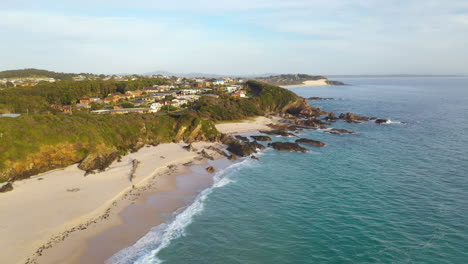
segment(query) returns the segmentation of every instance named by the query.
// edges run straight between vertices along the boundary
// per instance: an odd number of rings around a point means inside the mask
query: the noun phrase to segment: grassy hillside
[[[0,180],[25,178],[38,173],[66,166],[81,161],[89,154],[95,152],[113,152],[123,155],[129,151],[134,151],[146,144],[155,144],[182,140],[187,141],[205,140],[212,141],[217,139],[218,133],[211,121],[203,120],[193,113],[188,113],[182,116],[158,116],[151,114],[107,115],[49,116],[24,116],[17,118],[0,118]]]
[[[61,73],[50,71],[31,68],[26,69],[10,70],[0,72],[0,79],[3,78],[22,78],[43,77],[52,78],[60,80],[72,80],[72,77],[76,76],[79,74],[65,73]]]
[[[53,115],[41,116],[35,115],[12,118],[0,118],[0,180],[23,179],[39,173],[69,165],[93,157],[97,160],[113,159],[119,155],[123,155],[129,151],[135,151],[146,144],[155,144],[182,140],[186,142],[201,141],[213,141],[218,139],[219,133],[214,126],[214,121],[231,120],[237,120],[273,112],[283,112],[292,106],[296,107],[302,102],[300,97],[285,89],[254,81],[249,81],[247,85],[248,92],[252,97],[248,99],[241,99],[228,96],[222,96],[218,98],[202,97],[195,109],[178,115],[131,114],[123,115],[92,115],[88,114],[68,116],[59,116]]]

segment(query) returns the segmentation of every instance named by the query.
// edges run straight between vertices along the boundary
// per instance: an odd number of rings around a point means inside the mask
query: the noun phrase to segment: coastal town
[[[225,95],[236,98],[247,98],[246,91],[244,90],[245,82],[239,78],[187,78],[171,76],[157,75],[105,76],[96,76],[78,75],[73,77],[73,81],[77,82],[93,80],[119,82],[128,82],[142,80],[160,80],[165,84],[148,86],[140,89],[126,91],[122,93],[118,92],[110,93],[103,97],[82,97],[75,101],[68,104],[49,104],[50,108],[54,110],[58,114],[90,113],[91,114],[115,114],[138,113],[149,113],[183,111],[189,108],[203,96],[214,97]],[[59,81],[53,78],[46,78],[42,77],[34,78],[30,77],[28,78],[6,78],[0,79],[0,87],[17,87],[34,86],[44,82],[53,83]],[[19,114],[12,113],[2,114],[2,116],[17,117]]]

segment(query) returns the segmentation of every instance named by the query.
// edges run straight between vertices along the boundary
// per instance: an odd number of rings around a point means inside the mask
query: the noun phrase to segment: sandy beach
[[[237,122],[233,122],[216,124],[216,128],[219,132],[227,134],[243,133],[248,132],[260,130],[272,130],[268,125],[274,123],[279,123],[282,118],[276,117],[267,117],[261,116],[251,120],[246,120]]]
[[[75,165],[62,169],[41,174],[26,180],[14,182],[14,191],[0,194],[0,216],[2,220],[0,226],[0,246],[2,250],[0,257],[0,263],[27,263],[29,258],[29,263],[73,263],[73,259],[77,260],[85,248],[83,243],[86,236],[73,236],[74,243],[68,247],[72,251],[61,250],[56,257],[50,250],[62,241],[72,241],[66,237],[76,233],[81,233],[91,226],[105,221],[92,233],[120,224],[121,220],[115,215],[133,201],[130,197],[142,195],[137,191],[144,191],[149,183],[149,179],[158,179],[158,186],[161,190],[173,188],[169,175],[174,178],[175,169],[182,166],[188,162],[200,162],[201,156],[195,152],[190,152],[183,148],[184,144],[169,143],[153,147],[144,147],[139,151],[123,157],[121,162],[114,162],[106,171],[84,177],[84,172]],[[134,177],[130,182],[133,159],[140,161]],[[200,150],[214,143],[193,143],[194,147]],[[118,205],[119,198],[124,201]],[[132,192],[134,188],[138,190]]]
[[[305,81],[301,84],[297,85],[286,85],[281,87],[294,87],[311,86],[324,86],[329,85],[326,83],[327,79],[321,79],[319,80],[309,80]]]
[[[186,144],[171,143],[145,147],[136,152],[123,157],[120,162],[115,162],[103,172],[87,175],[75,165],[38,175],[26,180],[14,182],[14,191],[0,194],[0,215],[2,221],[0,225],[0,247],[4,250],[0,257],[0,263],[102,263],[120,250],[133,244],[153,227],[163,223],[179,209],[187,205],[201,191],[211,185],[213,175],[205,171],[208,160],[197,153],[203,149],[216,159],[223,157],[208,147],[213,146],[219,148],[224,147],[218,143],[209,143],[200,142],[192,144],[198,151],[189,151],[183,148]],[[221,133],[232,134],[272,129],[266,125],[280,122],[280,117],[261,117],[250,120],[217,124],[216,127]],[[229,161],[223,159],[219,162],[209,161],[217,170],[227,166]],[[139,161],[135,175],[130,181],[134,159]]]

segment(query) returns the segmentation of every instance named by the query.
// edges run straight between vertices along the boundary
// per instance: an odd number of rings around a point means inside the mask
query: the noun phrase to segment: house
[[[225,88],[228,93],[232,93],[240,89],[242,87],[236,86],[230,86]]]
[[[234,93],[237,94],[239,94],[240,99],[241,98],[245,98],[246,96],[246,91],[244,90],[238,90]]]
[[[88,98],[90,99],[90,103],[102,103],[102,102],[101,98],[97,97],[90,97],[92,98]]]
[[[153,88],[144,88],[143,87],[142,92],[146,92],[147,94],[150,93],[156,93],[160,91],[161,90],[157,87]]]
[[[77,109],[87,109],[92,107],[88,104],[83,104],[79,103],[81,104],[76,104],[75,107]]]
[[[155,100],[155,98],[153,97],[145,97],[141,99],[147,103],[150,102],[154,102]]]
[[[150,106],[151,111],[150,109],[150,111],[154,113],[160,111],[160,110],[163,106],[163,104],[159,103],[152,103]]]
[[[185,89],[181,90],[183,95],[195,94],[200,93],[200,89]]]
[[[146,103],[144,100],[139,99],[137,100],[131,101],[132,104],[136,106],[139,106]]]
[[[198,100],[200,96],[201,95],[180,95],[176,97],[176,99],[180,99],[185,100],[189,102],[194,102]]]
[[[213,80],[213,85],[224,85],[225,83],[226,82],[222,79],[218,79],[214,81]]]
[[[89,98],[80,98],[79,100],[80,104],[86,104],[86,105],[91,103],[91,99]]]
[[[169,104],[175,107],[181,107],[183,105],[188,103],[188,101],[184,99],[174,99],[170,102],[169,103]]]
[[[104,102],[105,104],[109,104],[119,101],[120,98],[114,97],[106,97],[105,99],[104,97]]]

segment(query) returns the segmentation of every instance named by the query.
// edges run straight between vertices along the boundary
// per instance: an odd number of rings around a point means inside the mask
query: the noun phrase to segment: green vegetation
[[[108,149],[115,149],[121,156],[129,151],[134,151],[146,144],[155,144],[183,140],[188,142],[196,140],[216,140],[218,134],[212,122],[199,118],[194,112],[179,116],[158,116],[151,114],[104,115],[44,116],[24,116],[16,118],[0,118],[0,180],[7,180],[11,178],[18,179],[25,178],[44,171],[61,167],[80,161],[89,153],[98,152]]]
[[[219,134],[214,125],[215,121],[238,120],[273,112],[283,112],[301,100],[297,95],[285,89],[255,81],[249,81],[245,87],[251,98],[236,98],[223,94],[219,98],[203,96],[190,110],[180,111],[175,114],[141,114],[109,115],[76,114],[71,116],[55,115],[25,115],[15,118],[0,118],[0,180],[23,179],[42,172],[76,163],[93,154],[106,153],[115,153],[123,155],[130,151],[135,151],[146,144],[155,144],[182,140],[188,142],[204,140],[213,141],[219,139]],[[25,106],[41,113],[41,104],[72,102],[83,96],[93,96],[136,89],[138,87],[158,82],[162,83],[164,80],[153,79],[122,83],[109,81],[58,82],[57,84],[41,84],[36,87],[29,87],[7,90],[7,94],[18,104],[14,105],[20,110]],[[8,105],[4,100],[0,94],[0,103]]]
[[[0,78],[24,78],[43,77],[52,78],[60,80],[72,80],[73,77],[80,75],[80,74],[65,73],[61,73],[50,71],[31,68],[27,68],[29,69],[12,70],[4,71],[0,72]],[[81,75],[85,75],[88,76],[93,74],[86,74],[82,73]]]
[[[168,84],[168,81],[163,79],[140,79],[142,80],[126,81],[127,82],[110,80],[108,81],[99,80],[81,81],[61,81],[53,83],[42,82],[35,86],[31,87],[21,87],[9,88],[4,90],[0,90],[0,113],[5,112],[24,113],[41,114],[53,111],[50,107],[51,104],[62,105],[68,105],[76,102],[79,98],[86,97],[98,97],[103,98],[112,93],[124,93],[127,91],[135,90],[158,85]]]
[[[327,79],[326,77],[318,75],[318,76],[313,75],[301,74],[284,74],[280,75],[277,75],[264,78],[256,78],[260,81],[268,83],[275,85],[296,85],[301,84],[305,81],[310,80],[314,80]]]

